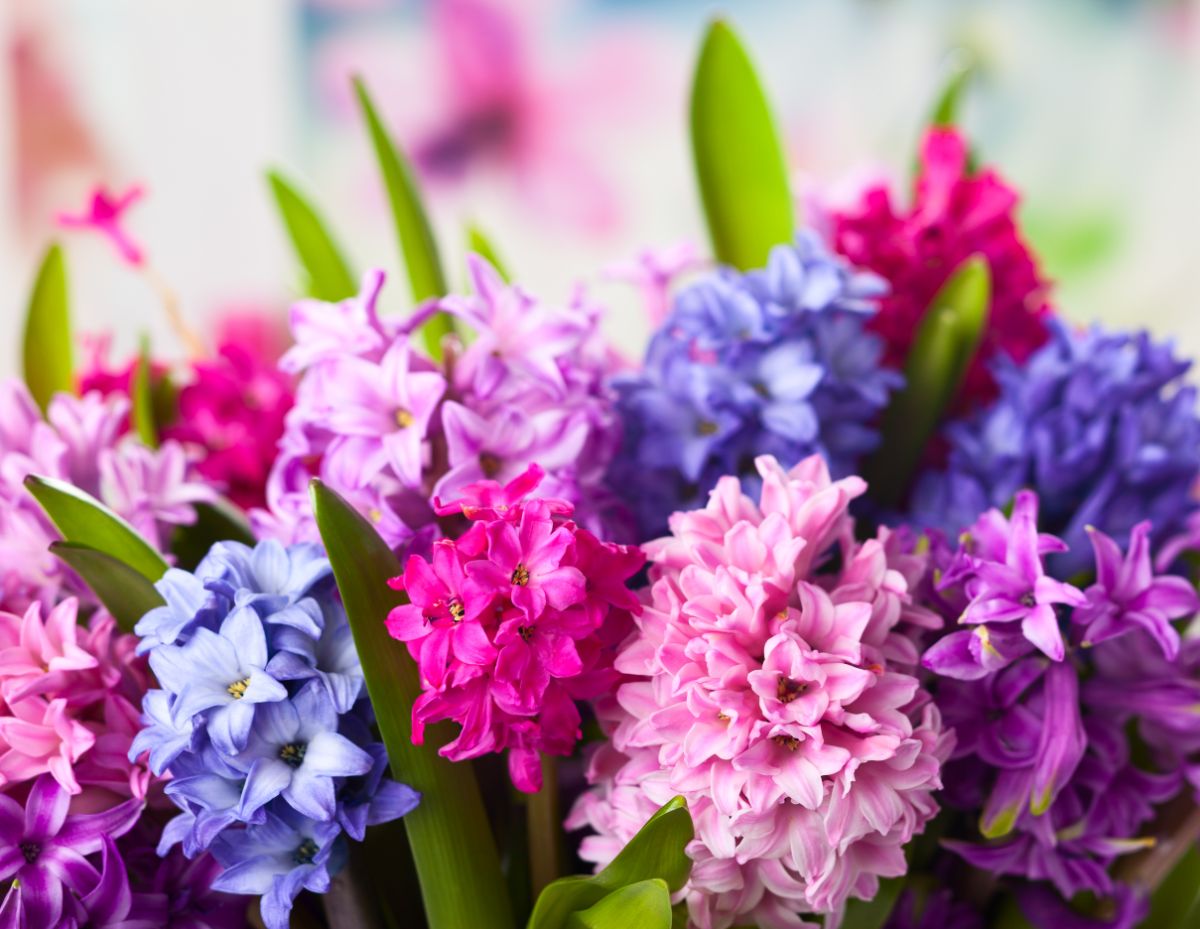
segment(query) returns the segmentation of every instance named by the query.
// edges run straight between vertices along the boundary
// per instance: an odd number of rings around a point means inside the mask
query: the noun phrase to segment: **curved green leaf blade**
[[[472,223],[467,228],[467,242],[468,250],[478,255],[486,260],[506,283],[510,282],[510,276],[491,239],[476,225]]]
[[[306,292],[315,299],[331,302],[341,301],[357,294],[357,282],[339,247],[315,208],[299,191],[278,172],[269,171],[267,178],[290,240],[307,278]]]
[[[447,285],[432,229],[411,169],[385,128],[362,80],[356,77],[354,84],[356,95],[365,119],[387,191],[397,234],[408,273],[412,298],[417,304],[447,294]],[[452,320],[447,314],[437,313],[422,328],[427,350],[432,358],[440,361],[442,338],[453,330]]]
[[[23,375],[33,397],[43,412],[56,392],[75,392],[74,369],[66,263],[61,247],[56,243],[50,246],[42,260],[28,302],[23,341]]]
[[[404,601],[403,595],[387,586],[387,580],[401,573],[399,561],[371,525],[334,491],[315,479],[310,487],[315,517],[345,606],[370,697],[394,776],[422,793],[421,804],[404,817],[430,929],[458,929],[474,925],[508,929],[512,924],[507,893],[496,848],[471,764],[453,764],[436,753],[446,729],[431,727],[425,745],[412,744],[411,708],[420,691],[417,667],[402,644],[389,636],[384,622],[389,611]]]
[[[151,379],[151,359],[148,339],[143,337],[137,362],[133,372],[130,387],[132,405],[131,418],[135,433],[148,448],[157,448],[159,443],[158,434],[155,418],[155,405]]]
[[[753,65],[742,44],[727,23],[718,19],[710,25],[702,46],[693,81],[691,101],[691,135],[694,164],[715,257],[723,263],[743,270],[764,267],[772,247],[793,241],[795,229],[795,207],[791,195],[783,151],[767,101]]]
[[[976,69],[976,59],[966,48],[955,48],[948,56],[943,83],[931,113],[929,124],[935,127],[952,127],[958,124],[963,99],[975,75]]]
[[[921,458],[945,411],[959,390],[980,344],[987,321],[991,287],[989,266],[983,256],[975,255],[963,262],[933,299],[920,324],[905,365],[905,385],[893,398],[884,416],[880,449],[866,468],[873,498],[885,504],[894,504],[900,501]]]
[[[853,899],[847,902],[842,922],[840,924],[841,929],[881,929],[887,921],[905,885],[905,878],[892,878],[880,881],[879,888],[875,897],[868,901]]]
[[[662,929],[670,929],[672,922],[670,894],[664,881],[652,879],[622,887],[606,896],[589,908],[571,915],[567,922],[568,929]]]
[[[216,542],[233,541],[253,546],[256,540],[244,513],[228,500],[221,499],[214,503],[195,504],[196,519],[194,523],[175,527],[170,548],[178,566],[186,570],[193,570]]]
[[[67,541],[82,544],[108,555],[129,566],[152,582],[161,578],[168,568],[167,562],[131,525],[99,501],[70,484],[55,479],[29,475],[23,483],[38,502]]]
[[[1194,844],[1183,856],[1151,896],[1151,908],[1147,918],[1139,925],[1144,929],[1175,929],[1181,927],[1200,925],[1200,850]]]
[[[151,609],[163,605],[164,601],[148,578],[118,559],[85,545],[62,541],[51,543],[50,551],[75,571],[85,581],[114,619],[123,632],[132,632],[135,624]]]
[[[587,909],[615,890],[650,879],[661,880],[671,893],[681,888],[690,874],[692,863],[684,850],[694,836],[693,824],[684,799],[677,796],[660,808],[602,871],[590,877],[575,876],[560,879],[548,885],[536,901],[527,929],[563,929],[572,914]]]

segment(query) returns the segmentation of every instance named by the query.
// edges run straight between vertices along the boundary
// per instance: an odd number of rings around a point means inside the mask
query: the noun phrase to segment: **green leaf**
[[[34,399],[44,412],[56,392],[75,392],[73,357],[66,264],[61,247],[56,243],[50,246],[42,259],[29,300],[24,330],[23,365],[24,379]]]
[[[1151,896],[1151,906],[1149,915],[1140,925],[1140,929],[1175,929],[1183,927],[1200,925],[1200,850],[1193,844]]]
[[[880,881],[878,892],[872,900],[868,901],[853,899],[847,902],[843,919],[840,925],[841,929],[881,929],[887,921],[905,884],[905,878],[892,878]]]
[[[976,72],[976,60],[973,54],[962,47],[952,50],[948,58],[942,85],[930,116],[929,125],[935,127],[952,127],[958,124],[963,98]]]
[[[144,445],[150,448],[157,448],[159,443],[155,417],[155,406],[152,388],[150,351],[148,338],[143,337],[137,362],[133,372],[130,388],[132,405],[131,416],[134,431]]]
[[[885,504],[899,503],[945,411],[955,397],[980,344],[987,319],[990,296],[990,272],[986,260],[979,254],[964,261],[934,298],[922,319],[905,365],[905,387],[893,397],[884,417],[880,449],[866,468],[873,498]]]
[[[486,260],[506,283],[510,282],[510,276],[493,243],[479,227],[472,223],[467,227],[468,250],[478,255]]]
[[[267,177],[287,232],[307,278],[306,292],[315,299],[332,302],[341,301],[357,294],[357,282],[340,249],[313,205],[289,182],[279,172],[269,171]]]
[[[791,194],[782,146],[765,96],[751,60],[730,26],[720,19],[710,25],[701,50],[694,77],[691,100],[691,139],[696,174],[715,256],[721,262],[743,270],[765,266],[772,246],[793,242],[795,227],[795,206]]]
[[[314,513],[350,623],[369,694],[394,776],[422,793],[421,804],[404,818],[421,889],[429,929],[456,929],[473,926],[507,929],[513,924],[497,851],[471,764],[453,764],[436,753],[448,731],[443,727],[431,727],[422,746],[412,744],[411,709],[420,691],[418,671],[403,644],[389,637],[384,621],[391,609],[406,600],[386,582],[402,572],[398,559],[370,524],[334,491],[315,479],[311,486]]]
[[[213,504],[203,503],[195,504],[196,521],[189,525],[176,526],[172,537],[171,550],[179,567],[192,571],[216,543],[222,541],[236,541],[253,547],[256,541],[244,513],[229,501],[222,499]]]
[[[50,551],[75,571],[88,585],[115,620],[122,632],[132,632],[135,624],[151,609],[163,605],[164,601],[149,579],[120,560],[88,546],[76,543],[59,541],[50,544]]]
[[[356,77],[354,85],[359,104],[365,118],[387,192],[399,241],[408,273],[413,301],[418,303],[447,294],[446,280],[440,261],[436,241],[411,169],[383,125],[363,81]],[[442,354],[441,341],[453,328],[452,320],[447,314],[438,313],[422,326],[427,352],[436,360],[440,360]]]
[[[662,880],[670,892],[680,889],[689,877],[692,863],[684,850],[695,835],[692,822],[683,797],[676,797],[660,808],[602,871],[590,877],[575,876],[560,879],[548,885],[536,901],[527,929],[564,929],[572,913],[587,909],[615,890],[650,879]]]
[[[651,879],[623,887],[609,894],[588,909],[572,914],[566,924],[569,929],[652,929],[671,929],[672,917],[670,894],[664,881],[657,879]]]
[[[167,562],[131,525],[99,501],[70,484],[54,479],[31,475],[24,480],[25,486],[38,502],[67,541],[84,545],[110,556],[134,569],[152,582],[161,578],[168,568]]]

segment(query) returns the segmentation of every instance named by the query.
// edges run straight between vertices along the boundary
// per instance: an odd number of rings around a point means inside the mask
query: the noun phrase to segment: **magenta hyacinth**
[[[911,597],[925,564],[903,535],[887,533],[856,542],[848,506],[866,487],[856,476],[834,482],[817,455],[787,471],[766,455],[755,462],[763,483],[759,503],[742,494],[737,477],[722,478],[704,509],[674,514],[671,535],[644,546],[651,562],[650,585],[633,635],[622,644],[614,667],[629,678],[596,709],[612,739],[592,756],[588,776],[595,786],[577,802],[567,825],[596,830],[580,847],[583,858],[605,864],[657,807],[678,793],[686,797],[697,830],[688,852],[695,863],[685,896],[691,925],[706,929],[752,924],[768,929],[814,926],[803,914],[838,913],[849,897],[872,898],[881,878],[905,873],[904,846],[936,812],[941,765],[953,742],[913,672],[917,652],[909,632],[939,623]]]
[[[540,754],[568,755],[580,737],[580,715],[573,701],[598,696],[616,683],[611,646],[627,632],[638,601],[624,585],[644,561],[637,550],[602,541],[572,521],[572,506],[564,501],[531,497],[542,475],[535,465],[505,486],[490,480],[466,487],[460,500],[438,508],[442,514],[462,513],[471,525],[458,539],[435,541],[431,559],[411,555],[393,586],[406,591],[410,602],[393,610],[386,621],[392,636],[405,642],[419,666],[423,692],[413,707],[414,740],[421,742],[426,724],[450,718],[462,726],[460,735],[441,750],[448,759],[459,760],[507,750],[510,776],[520,790],[533,793],[541,789]]]

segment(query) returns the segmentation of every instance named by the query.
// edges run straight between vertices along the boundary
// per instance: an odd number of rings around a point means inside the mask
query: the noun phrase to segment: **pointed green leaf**
[[[672,922],[670,894],[663,880],[651,879],[623,887],[607,895],[591,907],[571,915],[567,922],[568,929],[651,929],[670,929]]]
[[[381,121],[363,81],[356,78],[354,82],[355,91],[368,128],[387,192],[399,241],[408,273],[413,300],[418,303],[447,294],[446,280],[440,261],[436,241],[411,169]],[[427,351],[436,361],[441,359],[441,339],[453,330],[452,320],[447,314],[438,313],[422,326]]]
[[[237,506],[222,498],[215,503],[201,503],[195,505],[196,519],[193,524],[177,526],[172,537],[170,549],[178,566],[186,570],[193,570],[216,543],[222,541],[234,541],[253,546],[256,540],[244,513]]]
[[[510,282],[510,277],[493,243],[477,225],[471,224],[467,227],[468,250],[478,255],[486,260],[506,283]]]
[[[683,797],[676,797],[659,809],[626,845],[610,864],[597,874],[589,877],[574,876],[560,879],[548,885],[538,898],[527,929],[564,929],[571,914],[587,909],[615,890],[649,879],[662,880],[671,893],[686,884],[692,864],[684,849],[695,835],[692,822]]]
[[[1149,916],[1140,924],[1140,929],[1175,929],[1179,927],[1200,926],[1200,850],[1193,844],[1150,897],[1151,905]]]
[[[884,417],[880,449],[866,468],[874,499],[887,504],[900,502],[934,432],[959,389],[982,340],[990,298],[990,275],[988,263],[981,255],[974,255],[961,265],[934,298],[921,321],[905,365],[905,386],[893,397]]]
[[[70,484],[55,479],[29,475],[23,483],[38,502],[67,541],[82,544],[108,555],[134,569],[152,582],[158,580],[168,568],[167,562],[131,525],[99,501]]]
[[[132,632],[135,624],[151,609],[163,605],[164,601],[148,578],[119,560],[88,546],[69,542],[53,542],[49,550],[80,575],[114,619],[123,632]]]
[[[404,818],[430,929],[458,929],[474,925],[506,929],[512,925],[507,893],[494,840],[470,763],[453,764],[436,753],[448,734],[443,726],[429,729],[423,746],[412,744],[411,708],[420,691],[417,668],[403,644],[391,638],[384,623],[390,610],[405,601],[403,595],[387,586],[387,580],[402,573],[398,559],[370,524],[334,491],[315,479],[311,486],[314,513],[348,617],[370,697],[394,776],[422,793],[421,804]],[[463,880],[470,880],[469,891],[465,890]]]
[[[75,392],[73,357],[66,264],[61,247],[55,242],[46,252],[38,271],[28,303],[24,334],[23,357],[24,379],[34,399],[44,412],[55,392]]]
[[[749,56],[728,24],[718,19],[710,25],[701,50],[694,77],[691,100],[691,135],[694,164],[715,257],[721,262],[743,270],[765,266],[772,247],[793,241],[796,209],[791,194],[782,146],[764,93]]]
[[[958,123],[963,97],[975,74],[976,64],[974,56],[964,48],[956,48],[948,57],[942,88],[937,97],[930,118],[930,125],[936,127],[953,127]]]
[[[840,925],[841,929],[882,929],[889,917],[905,884],[905,878],[892,878],[880,881],[879,888],[874,898],[869,901],[854,899],[847,902],[843,919]]]
[[[144,445],[150,448],[158,448],[158,434],[155,418],[155,407],[151,379],[151,364],[149,343],[147,338],[143,337],[137,362],[133,372],[130,388],[132,405],[131,416],[134,431]]]
[[[339,247],[313,205],[289,182],[278,172],[270,171],[267,177],[290,240],[304,270],[307,280],[306,292],[315,299],[331,302],[347,299],[357,294],[357,282]]]

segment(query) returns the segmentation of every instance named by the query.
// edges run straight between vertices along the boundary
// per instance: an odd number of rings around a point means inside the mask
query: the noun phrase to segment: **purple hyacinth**
[[[1059,321],[1052,324],[1052,339],[1023,365],[1002,362],[995,371],[1001,394],[992,406],[967,421],[954,423],[944,431],[950,450],[945,470],[927,473],[917,484],[911,503],[913,519],[955,537],[986,508],[1005,506],[1023,486],[1035,490],[1043,500],[1042,526],[1065,540],[1070,550],[1050,560],[1053,575],[1065,579],[1088,567],[1087,527],[1091,525],[1125,546],[1134,526],[1147,518],[1153,526],[1151,541],[1157,544],[1181,531],[1198,505],[1190,494],[1200,472],[1200,430],[1195,389],[1182,383],[1190,364],[1176,359],[1171,343],[1155,343],[1147,333],[1109,333],[1097,327],[1079,332]]]
[[[614,379],[625,434],[622,449],[610,472],[609,483],[635,510],[643,537],[663,532],[670,512],[702,505],[709,489],[722,474],[740,474],[749,494],[755,494],[757,478],[751,463],[757,455],[770,454],[789,465],[815,452],[823,453],[836,477],[852,473],[864,454],[874,449],[879,439],[875,423],[890,394],[902,382],[898,373],[881,367],[882,342],[863,328],[881,288],[877,278],[855,273],[812,232],[804,232],[794,245],[774,248],[766,268],[744,274],[722,268],[682,291],[649,346],[643,371]]]
[[[172,569],[156,585],[166,603],[145,616],[137,625],[161,688],[145,695],[143,727],[130,749],[135,758],[148,752],[152,771],[171,775],[164,792],[181,811],[161,832],[160,855],[179,844],[187,858],[200,858],[210,849],[225,870],[211,884],[218,891],[263,894],[263,918],[272,929],[285,925],[292,900],[301,887],[320,890],[345,856],[345,835],[361,841],[367,826],[400,818],[417,804],[417,793],[385,776],[386,754],[371,732],[372,715],[350,630],[327,561],[316,546],[265,541],[252,548],[236,543],[218,543],[192,573]],[[285,828],[321,842],[320,868],[274,870],[265,881],[261,861],[246,871],[247,855],[271,842]]]

